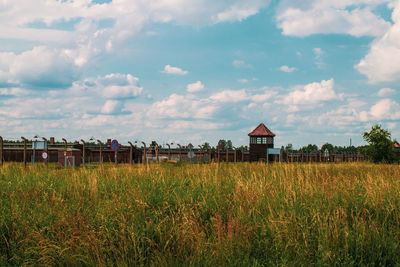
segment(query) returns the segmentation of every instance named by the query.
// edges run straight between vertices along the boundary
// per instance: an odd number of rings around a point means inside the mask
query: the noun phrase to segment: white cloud
[[[335,93],[334,86],[334,79],[324,80],[319,83],[317,82],[312,83],[308,84],[303,87],[296,89],[287,95],[283,96],[282,99],[276,102],[281,103],[288,105],[311,105],[326,101],[338,99],[340,97]]]
[[[367,104],[367,103],[360,101],[356,99],[351,99],[351,98],[347,100],[347,104],[341,105],[332,110],[319,115],[320,114],[315,114],[310,118],[309,123],[318,125],[323,127],[330,126],[342,127],[350,126],[354,127],[360,124],[360,122],[368,122],[369,118],[368,112],[362,110]]]
[[[163,71],[160,71],[163,73],[177,75],[187,75],[188,73],[189,72],[185,70],[181,70],[183,69],[176,67],[172,67],[171,65],[167,65],[165,66]]]
[[[201,81],[197,81],[197,82],[190,84],[187,85],[187,92],[192,93],[200,92],[204,90],[205,87],[204,86]]]
[[[103,98],[112,99],[125,99],[136,98],[144,93],[143,87],[139,86],[139,79],[129,74],[112,73],[104,76],[92,77],[84,79],[80,81],[74,82],[73,86],[69,89],[70,93],[77,96],[82,95],[87,95],[98,96]]]
[[[248,82],[248,80],[246,79],[239,79],[238,82],[243,84]]]
[[[314,58],[314,62],[317,66],[317,67],[321,69],[322,68],[326,65],[325,64],[323,60],[324,51],[320,48],[313,48]]]
[[[47,44],[24,52],[19,55],[10,55],[16,58],[13,67],[9,63],[6,71],[0,67],[0,82],[8,81],[11,74],[25,83],[39,86],[46,85],[50,87],[66,87],[84,73],[82,67],[93,66],[100,56],[118,49],[125,40],[133,36],[142,30],[146,24],[155,23],[168,23],[172,22],[183,25],[207,25],[227,21],[240,21],[256,13],[268,4],[270,0],[251,0],[244,2],[237,0],[223,0],[219,1],[203,0],[188,1],[182,0],[145,0],[130,1],[126,0],[112,1],[100,4],[85,0],[81,1],[39,1],[22,0],[18,1],[8,1],[2,4],[0,20],[0,39],[19,39]],[[183,75],[189,72],[170,66],[165,71],[169,73]],[[65,24],[75,28],[67,30],[53,29]],[[1,52],[0,59],[0,66],[5,56]],[[110,21],[109,25],[100,23],[105,20]],[[32,65],[38,68],[32,69]]]
[[[232,63],[232,65],[236,68],[252,68],[252,65],[245,62],[246,61],[238,60],[234,60]]]
[[[57,88],[70,86],[74,80],[75,81],[78,76],[78,71],[79,67],[74,63],[74,58],[69,55],[68,51],[51,48],[44,46],[39,46],[18,55],[11,53],[0,53],[0,79],[2,75],[10,82],[25,84],[47,88]]]
[[[120,101],[114,100],[107,100],[103,106],[101,110],[102,113],[107,114],[111,114],[116,113],[121,111],[122,105]]]
[[[170,123],[167,126],[166,132],[176,133],[177,132],[186,132],[186,131],[195,129],[198,130],[202,130],[207,131],[212,130],[216,130],[226,125],[222,123],[218,123],[201,120],[191,121],[179,120],[177,120]]]
[[[0,88],[0,96],[25,96],[29,94],[30,93],[26,90],[19,88]]]
[[[400,79],[400,1],[396,1],[394,5],[395,8],[392,15],[392,19],[395,23],[386,32],[383,36],[375,40],[372,44],[369,52],[355,67],[360,73],[366,75],[370,83],[375,83],[396,81]]]
[[[324,53],[322,49],[320,48],[313,48],[313,52],[315,56],[316,59],[320,59],[323,55]]]
[[[265,88],[265,92],[261,94],[255,94],[251,96],[251,100],[257,103],[264,102],[277,96],[279,94],[275,91],[271,90],[267,90],[267,88]]]
[[[309,122],[312,126],[314,124],[324,126],[328,125],[332,126],[333,125],[337,127],[346,128],[347,126],[356,127],[371,123],[374,121],[400,120],[400,104],[393,100],[389,99],[383,99],[378,101],[369,108],[365,108],[368,104],[355,99],[349,99],[347,104],[339,106],[333,110],[324,113],[320,115],[314,115],[310,117]]]
[[[232,22],[237,21],[241,21],[245,19],[250,16],[257,14],[260,8],[264,6],[266,6],[269,1],[254,1],[250,2],[246,1],[236,3],[227,9],[217,14],[217,17],[216,22],[222,22],[227,21]]]
[[[284,72],[290,73],[296,71],[294,70],[298,70],[294,67],[289,67],[285,65],[284,65],[279,68],[279,69]]]
[[[243,89],[241,90],[225,90],[217,93],[211,96],[210,97],[211,100],[219,102],[234,102],[234,103],[242,101],[249,100],[249,96],[245,90]]]
[[[384,119],[399,120],[400,118],[400,104],[393,100],[389,99],[382,99],[372,106],[369,112],[373,119],[377,119],[380,120]]]
[[[143,92],[143,88],[139,86],[139,79],[129,74],[122,74],[116,73],[118,74],[109,74],[103,77],[99,77],[94,81],[97,85],[97,90],[101,89],[103,97],[112,98],[130,98],[139,96]]]
[[[216,110],[217,106],[207,99],[203,99],[188,95],[184,95],[172,94],[167,98],[161,101],[158,101],[152,104],[148,112],[148,116],[155,118],[172,118],[177,119],[182,118],[186,118],[205,119],[210,117]]]
[[[374,14],[371,9],[377,4],[381,4],[390,1],[366,0],[327,1],[316,0],[302,1],[303,2],[286,0],[281,2],[277,17],[278,27],[282,29],[284,35],[289,35],[302,37],[314,34],[348,34],[359,37],[362,36],[380,36],[390,27],[390,23]],[[351,10],[348,10],[349,7],[356,7]]]
[[[396,91],[394,89],[388,88],[383,88],[379,90],[377,94],[377,96],[382,97],[384,97],[396,94]]]

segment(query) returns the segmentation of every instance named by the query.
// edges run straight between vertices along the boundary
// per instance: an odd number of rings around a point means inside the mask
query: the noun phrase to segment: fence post
[[[82,165],[85,165],[85,155],[86,157],[85,148],[85,142],[82,138],[81,141],[83,144],[83,154],[82,152],[83,156],[82,161]]]
[[[176,145],[179,147],[179,161],[183,160],[181,158],[181,152],[182,146],[179,144]]]
[[[27,166],[27,161],[26,163],[27,154],[26,156],[27,152],[27,139],[25,137],[21,137],[22,140],[23,138],[24,144],[24,150],[23,157],[24,165],[25,169]]]
[[[156,151],[156,162],[159,162],[159,148],[158,143],[155,147]]]
[[[145,142],[142,141],[142,143],[144,147],[144,152],[143,156],[145,157],[143,157],[144,161],[143,164],[146,164],[147,167],[148,163],[147,156],[146,146]]]
[[[64,138],[61,139],[64,141],[65,145],[63,146],[65,146],[65,150],[67,150],[67,140]]]
[[[47,138],[43,137],[42,138],[45,142],[46,147],[45,151],[47,155],[46,162],[46,166],[48,166],[49,158],[50,154],[49,156],[48,147],[48,142]]]
[[[99,157],[100,155],[99,162],[101,166],[103,162],[102,159],[102,142],[99,140],[96,141],[98,142],[100,146],[100,150],[98,151],[100,152],[99,155],[100,153]]]
[[[118,150],[119,149],[115,150],[114,157],[114,166],[117,167],[118,161]]]
[[[128,142],[130,146],[130,156],[129,163],[132,164],[133,162],[133,145],[129,140]]]

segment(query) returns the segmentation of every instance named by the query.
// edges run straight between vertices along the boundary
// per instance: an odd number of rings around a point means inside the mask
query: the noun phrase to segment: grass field
[[[0,169],[0,265],[123,265],[155,265],[183,266],[218,265],[252,266],[267,265],[400,265],[400,165],[375,165],[367,163],[320,164],[277,164],[271,165],[243,163],[193,165],[187,164],[155,164],[148,167],[141,165],[121,165],[116,168],[109,166],[74,169],[59,169],[54,166],[23,169],[22,165],[9,163]]]

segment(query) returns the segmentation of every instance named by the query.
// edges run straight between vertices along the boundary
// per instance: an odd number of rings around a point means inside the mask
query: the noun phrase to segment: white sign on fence
[[[32,149],[43,150],[47,148],[47,142],[43,141],[33,141],[32,145]]]

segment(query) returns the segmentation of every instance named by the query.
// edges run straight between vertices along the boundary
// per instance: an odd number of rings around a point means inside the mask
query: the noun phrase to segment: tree
[[[228,140],[227,143],[227,148],[229,149],[233,149],[233,145],[231,140]]]
[[[287,151],[293,150],[293,145],[289,143],[289,144],[286,145],[285,150],[289,150]]]
[[[223,139],[219,140],[219,141],[217,145],[217,149],[225,150],[227,145],[227,142]]]
[[[326,143],[323,145],[322,144],[321,151],[322,151],[324,152],[326,148],[331,154],[334,150],[334,148],[332,144]]]
[[[388,130],[382,129],[381,125],[374,125],[369,132],[364,132],[363,135],[364,140],[369,144],[366,146],[364,152],[368,159],[376,163],[381,162],[392,163],[396,157],[394,149],[394,144],[391,138],[391,134]]]
[[[314,144],[312,145],[313,144],[308,144],[308,146],[305,146],[301,148],[301,150],[309,153],[312,152],[318,151],[318,146]]]
[[[209,143],[207,142],[206,142],[202,145],[202,149],[206,151],[210,149],[211,149],[211,147]]]

